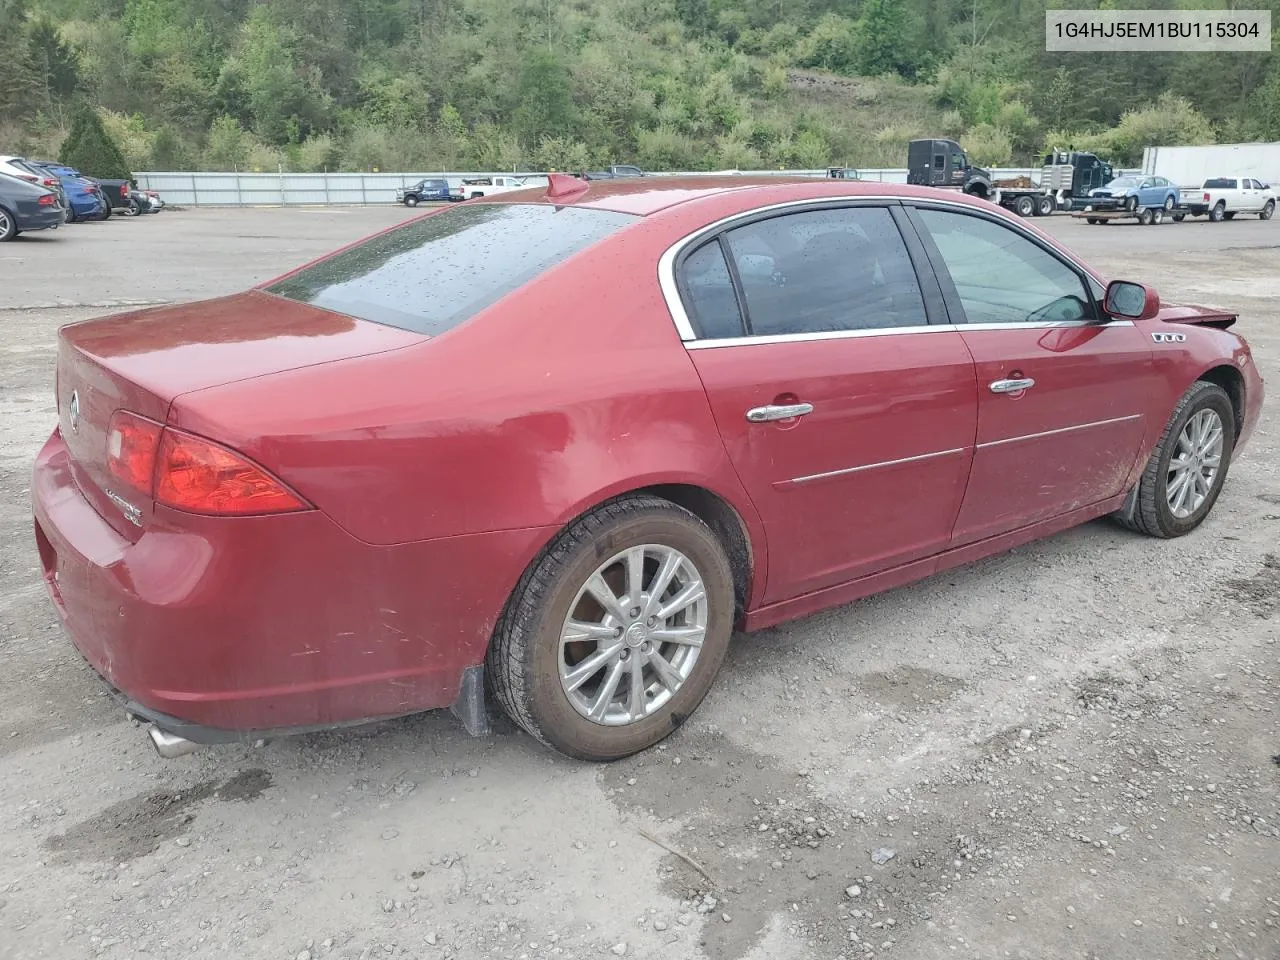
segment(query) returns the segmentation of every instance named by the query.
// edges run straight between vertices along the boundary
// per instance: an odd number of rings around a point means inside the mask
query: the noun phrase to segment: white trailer
[[[1193,187],[1201,185],[1206,179],[1221,177],[1242,177],[1255,178],[1266,184],[1280,187],[1280,142],[1250,143],[1197,146],[1170,146],[1148,147],[1144,149],[1143,174],[1162,176],[1181,186]]]

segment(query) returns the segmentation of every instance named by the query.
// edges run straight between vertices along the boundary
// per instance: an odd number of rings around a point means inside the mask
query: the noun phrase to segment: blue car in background
[[[1147,208],[1163,208],[1166,213],[1171,212],[1178,203],[1179,188],[1164,177],[1137,175],[1123,175],[1112,180],[1102,187],[1094,190],[1089,194],[1089,204],[1097,210],[1123,209],[1131,213]]]
[[[41,168],[59,180],[66,195],[69,221],[106,219],[110,214],[110,207],[98,184],[90,179],[82,177],[77,170],[60,163],[48,161],[30,160],[26,162],[33,167]]]

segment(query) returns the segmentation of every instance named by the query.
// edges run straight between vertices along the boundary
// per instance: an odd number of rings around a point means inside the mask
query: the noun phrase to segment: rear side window
[[[1203,189],[1235,189],[1237,185],[1236,179],[1232,178],[1217,178],[1204,181]]]
[[[740,283],[753,335],[782,335],[927,325],[923,299],[904,241],[887,208],[853,207],[784,214],[728,231],[725,237]]]
[[[264,288],[269,293],[362,319],[431,336],[447,331],[569,257],[636,221],[636,217],[622,213],[540,204],[468,204],[419,219],[340,252]]]

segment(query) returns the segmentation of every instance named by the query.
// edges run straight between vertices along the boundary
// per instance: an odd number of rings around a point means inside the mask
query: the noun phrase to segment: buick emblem
[[[78,425],[80,417],[80,409],[78,391],[73,390],[70,397],[68,405],[68,422],[72,432],[78,432]]]

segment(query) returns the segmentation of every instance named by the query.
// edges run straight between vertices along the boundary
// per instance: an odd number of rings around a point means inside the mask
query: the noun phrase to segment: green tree
[[[541,48],[535,48],[525,53],[517,80],[518,102],[513,115],[516,132],[528,143],[538,143],[544,137],[564,136],[571,132],[575,116],[569,73],[561,57],[552,51]]]
[[[0,118],[20,120],[32,115],[38,105],[37,96],[41,86],[40,75],[31,52],[27,34],[27,13],[24,0],[0,0]]]
[[[908,77],[915,75],[916,65],[911,53],[911,42],[908,32],[908,17],[903,0],[865,0],[856,33],[857,65],[860,73],[873,76],[888,73],[896,73]]]
[[[79,84],[78,63],[75,54],[62,40],[55,25],[51,21],[42,18],[35,21],[30,25],[28,37],[29,56],[42,84],[51,95],[65,98],[75,92]]]
[[[95,108],[87,104],[81,104],[75,111],[69,132],[59,151],[59,159],[64,163],[77,169],[84,175],[104,179],[132,179],[132,173],[119,147],[108,134]]]
[[[238,170],[246,167],[251,144],[251,139],[235,118],[224,114],[213,121],[203,156],[203,165],[210,170]]]

